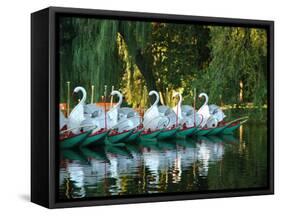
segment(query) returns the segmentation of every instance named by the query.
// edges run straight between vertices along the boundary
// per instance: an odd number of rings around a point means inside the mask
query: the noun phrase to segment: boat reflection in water
[[[191,170],[196,166],[196,175],[203,176],[207,176],[209,164],[222,160],[224,151],[224,146],[222,141],[203,138],[190,139],[190,138],[185,140],[160,141],[143,145],[129,144],[123,147],[108,146],[94,149],[83,148],[78,150],[66,150],[62,151],[62,155],[60,171],[60,196],[66,199],[71,198],[82,198],[88,196],[102,196],[126,194],[156,193],[170,191],[169,187],[173,184],[181,182],[183,180],[182,176],[184,171]]]
[[[256,182],[261,185],[264,181],[263,174],[266,170],[262,167],[253,176],[251,166],[246,166],[250,169],[239,168],[239,165],[252,164],[256,161],[260,160],[257,156],[256,148],[250,148],[251,152],[247,150],[248,146],[242,141],[246,149],[242,152],[240,151],[241,145],[240,140],[231,135],[217,137],[217,136],[200,137],[160,141],[144,141],[137,144],[128,144],[121,146],[101,146],[93,148],[83,148],[75,150],[61,150],[59,189],[59,198],[63,200],[90,197],[97,197],[117,195],[131,195],[155,193],[189,192],[248,187]],[[233,179],[233,176],[239,176],[239,179]],[[261,139],[259,143],[264,143]]]

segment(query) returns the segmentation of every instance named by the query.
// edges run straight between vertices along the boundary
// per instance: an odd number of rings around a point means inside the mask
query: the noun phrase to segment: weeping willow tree
[[[148,91],[156,90],[161,93],[163,103],[172,105],[171,95],[173,90],[180,91],[184,97],[184,103],[191,104],[192,91],[195,86],[199,92],[204,91],[210,95],[210,101],[218,104],[222,101],[229,104],[254,102],[256,104],[265,104],[267,99],[267,38],[266,31],[262,29],[250,28],[209,26],[186,24],[160,23],[88,18],[62,17],[60,21],[60,47],[59,51],[60,63],[60,80],[61,102],[66,101],[66,82],[70,81],[71,92],[74,87],[79,85],[85,87],[89,95],[91,91],[91,86],[95,85],[94,102],[101,100],[101,96],[105,94],[103,86],[107,85],[108,95],[112,85],[116,89],[120,89],[125,96],[125,101],[132,107],[147,107],[149,103]]]
[[[61,89],[62,101],[66,97],[66,82],[70,80],[72,89],[76,85],[81,85],[85,87],[87,92],[91,92],[91,85],[95,85],[95,95],[94,100],[97,102],[104,93],[104,86],[113,86],[117,89],[121,89],[125,96],[128,103],[134,107],[141,106],[147,106],[149,101],[147,95],[150,90],[159,90],[163,96],[163,102],[167,103],[171,95],[171,91],[166,91],[166,89],[186,89],[191,78],[202,66],[202,62],[206,60],[206,56],[208,56],[208,49],[205,45],[205,40],[209,37],[205,27],[192,25],[179,25],[160,23],[124,21],[81,18],[62,18],[60,25],[60,43]]]
[[[66,82],[70,80],[72,88],[76,86],[81,85],[85,87],[87,92],[91,92],[91,85],[95,85],[95,91],[94,100],[97,102],[104,93],[104,86],[107,85],[109,90],[111,85],[117,89],[121,88],[120,83],[125,72],[130,77],[142,77],[142,84],[144,80],[148,90],[156,89],[155,82],[152,72],[151,50],[149,45],[151,40],[151,23],[145,22],[136,22],[111,20],[80,18],[66,18],[60,19],[60,47],[61,95],[61,100],[65,102],[66,92]],[[130,99],[129,102],[133,102],[132,99],[135,92],[127,90],[126,95]],[[128,58],[124,59],[124,52],[119,49],[126,49]],[[132,90],[132,85],[129,83],[128,85]],[[126,81],[130,83],[130,78]],[[121,45],[126,43],[126,46]]]
[[[118,29],[118,21],[110,20],[97,20],[82,18],[63,18],[60,23],[61,38],[60,67],[62,76],[61,79],[61,94],[64,99],[66,93],[65,82],[70,80],[72,88],[76,86],[80,85],[86,88],[87,92],[91,92],[91,85],[95,86],[94,100],[97,102],[104,93],[104,86],[106,85],[110,86],[113,85],[118,87],[118,82],[121,70],[121,63],[118,57],[116,42]]]

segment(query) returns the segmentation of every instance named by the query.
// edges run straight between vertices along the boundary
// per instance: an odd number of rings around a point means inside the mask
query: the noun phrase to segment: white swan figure
[[[200,114],[203,118],[202,122],[200,126],[201,127],[203,128],[205,126],[211,115],[210,114],[208,103],[208,95],[205,93],[200,93],[199,96],[199,98],[204,97],[205,97],[205,101],[204,103],[197,112],[199,113],[197,114]]]
[[[202,117],[196,112],[192,106],[188,105],[182,105],[182,95],[178,92],[174,92],[173,97],[173,98],[177,96],[179,97],[179,101],[177,105],[173,108],[174,112],[177,114],[178,118],[178,124],[181,125],[186,124],[187,127],[190,127],[199,126],[202,119]],[[195,125],[194,123],[195,120]]]
[[[111,95],[113,96],[116,95],[120,98],[118,102],[108,113],[109,124],[110,128],[113,128],[118,130],[118,132],[121,132],[125,130],[130,130],[135,128],[139,126],[141,122],[141,118],[137,112],[133,109],[128,107],[122,107],[121,109],[121,105],[123,100],[123,96],[120,92],[115,90],[116,91],[112,91]]]
[[[158,106],[158,102],[159,104],[160,98],[158,92],[157,92],[153,90],[149,92],[149,96],[155,95],[156,97],[156,99],[153,105],[146,111],[144,115],[144,119],[147,120],[145,119],[149,120],[154,117],[158,115],[159,115]]]
[[[79,86],[74,89],[74,93],[81,91],[83,96],[79,103],[77,104],[71,112],[68,118],[68,122],[67,127],[69,128],[73,128],[72,133],[76,134],[80,133],[80,127],[81,123],[85,120],[84,113],[84,106],[87,94],[86,95],[86,91],[83,87]]]
[[[158,106],[159,100],[160,100],[158,92],[157,92],[153,90],[149,92],[149,96],[154,95],[156,96],[156,99],[153,105],[145,112],[144,117],[143,125],[145,129],[150,129],[155,130],[159,129],[168,128],[176,124],[176,115],[173,110],[166,106]]]
[[[155,95],[156,99],[152,106],[144,113],[143,124],[144,128],[147,129],[151,129],[156,130],[154,129],[159,129],[158,127],[160,126],[159,123],[162,117],[160,117],[160,114],[158,110],[158,104],[160,99],[159,96],[158,92],[157,92],[153,90],[149,92],[149,96]]]
[[[198,113],[202,115],[203,116],[203,120],[201,125],[200,126],[202,127],[207,126],[207,128],[212,128],[217,127],[218,123],[223,120],[223,119],[225,116],[221,109],[217,106],[216,105],[212,105],[208,106],[208,97],[206,93],[202,93],[198,96],[200,97],[204,96],[206,100],[205,101],[204,105],[198,110]]]
[[[109,127],[112,127],[116,125],[118,121],[118,110],[121,106],[123,99],[123,98],[122,94],[118,91],[112,91],[111,94],[111,96],[118,95],[119,100],[115,106],[114,104],[114,107],[108,111],[108,114],[107,112],[109,119]]]

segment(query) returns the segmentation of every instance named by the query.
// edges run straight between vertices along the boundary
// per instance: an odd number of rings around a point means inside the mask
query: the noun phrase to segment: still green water
[[[63,200],[68,199],[76,199],[90,197],[100,197],[116,195],[131,195],[161,193],[205,191],[215,190],[257,188],[267,186],[267,130],[265,124],[247,124],[240,127],[233,135],[198,137],[166,141],[162,141],[152,144],[143,143],[139,144],[127,144],[126,147],[101,147],[88,149],[70,150],[65,150],[61,152],[60,170],[59,177],[59,198]]]

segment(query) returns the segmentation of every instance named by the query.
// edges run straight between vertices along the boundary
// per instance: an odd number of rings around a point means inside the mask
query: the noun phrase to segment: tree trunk
[[[130,38],[130,40],[131,47],[127,42],[128,46],[129,54],[132,55],[136,55],[132,57],[135,59],[135,62],[143,76],[144,76],[145,81],[147,86],[148,92],[152,90],[153,90],[157,91],[155,79],[152,72],[152,54],[151,49],[147,49],[145,52],[137,46],[137,41],[133,39],[134,37]],[[120,23],[119,30],[119,32],[122,36],[125,42],[129,40],[124,33],[124,29]],[[156,100],[155,96],[153,96],[149,98],[152,104]],[[134,50],[137,50],[136,54]]]
[[[135,60],[136,60],[136,64],[140,70],[140,71],[144,77],[147,86],[148,92],[149,92],[153,90],[157,91],[156,83],[155,78],[152,72],[152,55],[150,51],[150,50],[144,53],[139,49],[137,52]],[[156,99],[154,95],[150,97],[151,104],[152,103],[156,100],[154,99]]]

